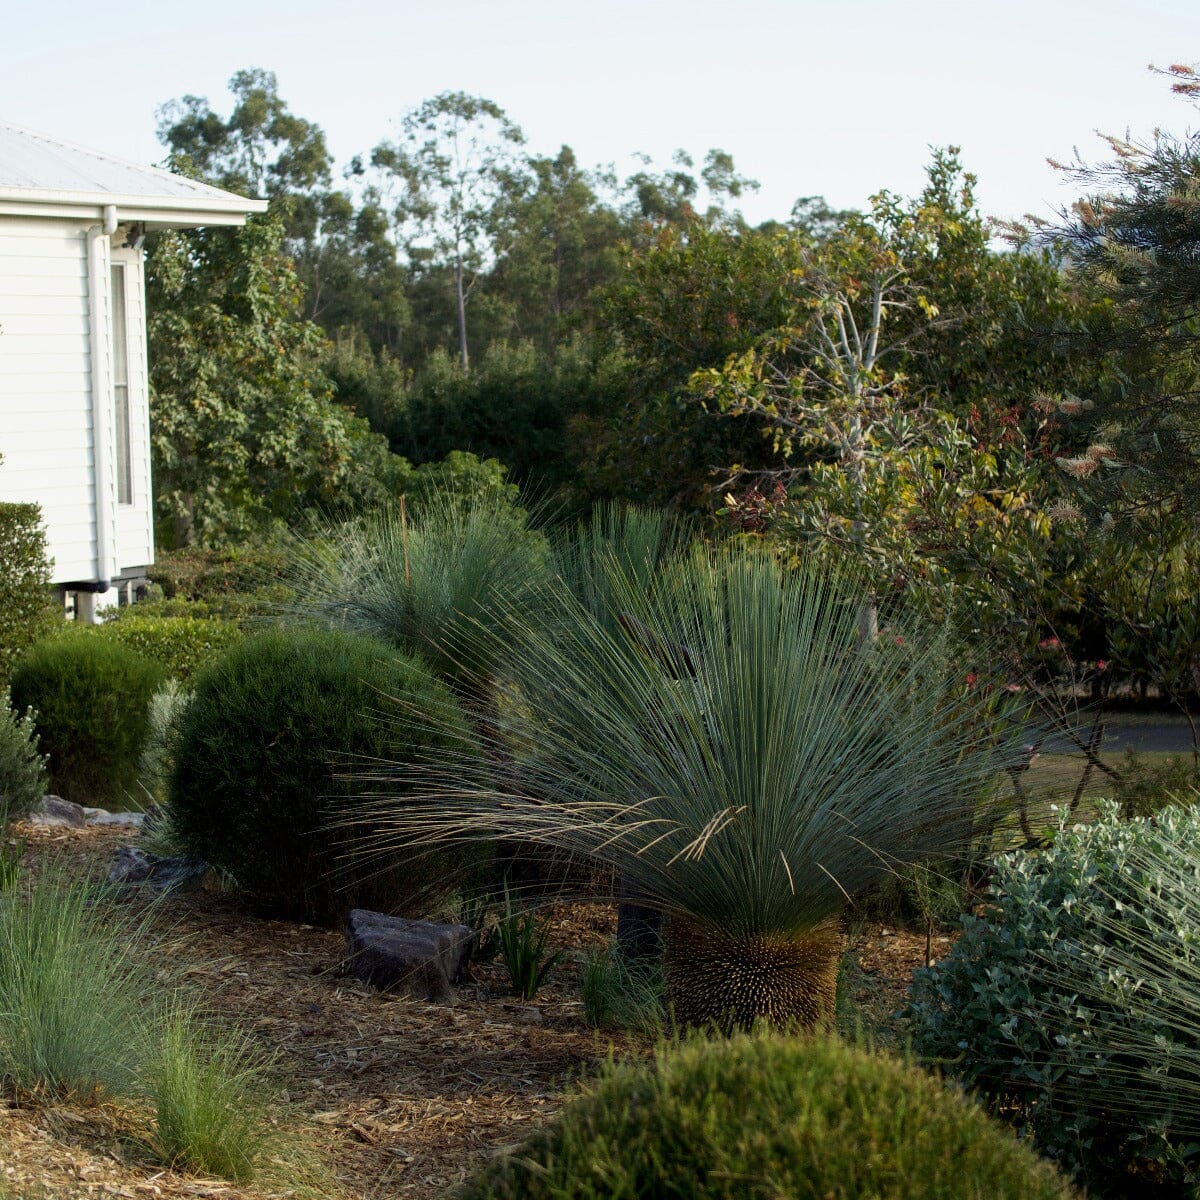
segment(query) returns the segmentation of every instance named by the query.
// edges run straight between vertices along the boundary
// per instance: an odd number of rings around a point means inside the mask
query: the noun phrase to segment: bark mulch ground
[[[609,1054],[645,1053],[649,1046],[632,1036],[590,1029],[584,1022],[580,994],[582,965],[589,947],[610,941],[615,931],[615,909],[606,905],[563,905],[549,910],[552,946],[569,950],[533,1003],[513,1000],[501,965],[479,966],[450,1007],[379,994],[342,973],[343,938],[340,932],[249,916],[230,895],[202,892],[160,900],[153,917],[153,953],[164,984],[176,978],[195,989],[215,1016],[245,1029],[276,1061],[280,1119],[296,1127],[332,1170],[335,1196],[436,1198],[498,1150],[515,1145],[559,1111],[572,1083]],[[262,1193],[162,1169],[138,1138],[146,1117],[110,1106],[89,1107],[15,1102],[0,1100],[0,1195],[47,1197],[101,1196],[258,1198]],[[899,1007],[912,969],[924,961],[924,938],[870,926],[858,934],[854,947],[856,1001],[884,1016]],[[110,830],[29,830],[26,858],[31,870],[50,857],[67,861],[81,874],[100,874],[129,833]]]

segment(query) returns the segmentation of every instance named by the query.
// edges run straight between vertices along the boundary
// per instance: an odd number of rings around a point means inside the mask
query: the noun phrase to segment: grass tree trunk
[[[736,934],[704,922],[673,917],[665,929],[664,970],[667,998],[677,1021],[684,1026],[715,1025],[723,1030],[748,1029],[761,1020],[777,1026],[811,1030],[830,1026],[834,1020],[837,978],[843,946],[839,920],[833,918],[810,930],[788,936],[780,934]]]
[[[663,944],[663,917],[661,909],[648,906],[640,902],[644,898],[631,890],[622,877],[619,893],[617,931],[617,948],[628,962],[641,964],[654,962],[661,956]]]

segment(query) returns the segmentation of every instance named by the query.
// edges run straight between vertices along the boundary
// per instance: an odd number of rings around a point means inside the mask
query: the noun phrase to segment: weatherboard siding
[[[92,403],[89,367],[89,324],[86,228],[82,223],[0,217],[0,456],[0,501],[35,502],[41,505],[55,582],[86,580],[96,576]]]

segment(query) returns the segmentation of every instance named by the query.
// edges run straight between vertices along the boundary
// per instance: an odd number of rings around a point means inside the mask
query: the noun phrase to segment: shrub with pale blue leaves
[[[1008,855],[997,861],[990,906],[982,916],[965,916],[961,935],[948,957],[914,978],[908,1011],[916,1050],[992,1100],[1096,1195],[1193,1195],[1200,1177],[1200,813],[1165,808],[1152,820],[1121,821],[1114,807],[1091,826],[1062,829],[1048,850]]]

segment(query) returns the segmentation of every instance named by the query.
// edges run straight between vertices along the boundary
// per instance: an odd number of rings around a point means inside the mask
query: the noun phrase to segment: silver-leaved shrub
[[[915,1050],[990,1100],[1086,1186],[1091,1195],[1191,1195],[1200,1181],[1200,815],[1190,809],[1166,808],[1150,819],[1122,820],[1114,806],[1092,825],[1061,828],[1049,849],[1005,855],[996,862],[990,904],[980,915],[963,917],[961,934],[949,956],[915,976],[907,1009]]]

